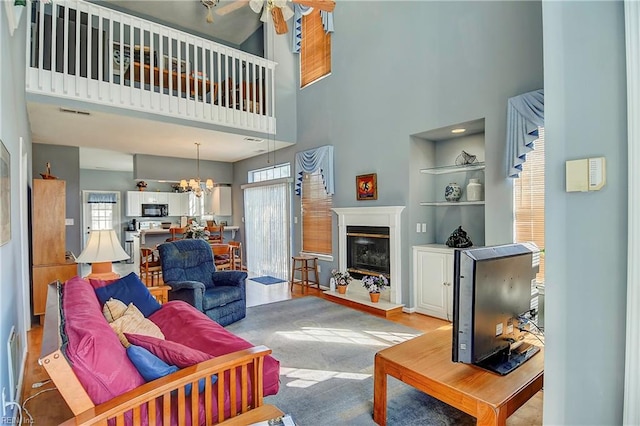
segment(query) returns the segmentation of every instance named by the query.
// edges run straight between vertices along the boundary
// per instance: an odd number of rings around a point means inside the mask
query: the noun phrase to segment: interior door
[[[286,280],[288,279],[291,241],[291,211],[291,183],[287,180],[244,187],[245,237],[247,267],[253,276],[262,276],[267,275]]]

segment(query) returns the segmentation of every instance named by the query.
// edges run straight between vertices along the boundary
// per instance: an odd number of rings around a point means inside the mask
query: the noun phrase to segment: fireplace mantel
[[[358,207],[336,208],[331,209],[338,215],[339,247],[339,267],[342,271],[346,270],[347,260],[346,252],[347,244],[347,238],[346,234],[347,226],[380,226],[389,227],[390,249],[390,269],[391,287],[388,302],[402,304],[401,246],[401,214],[405,206],[378,206],[376,207]],[[355,282],[349,286],[348,292],[366,293],[366,290]]]

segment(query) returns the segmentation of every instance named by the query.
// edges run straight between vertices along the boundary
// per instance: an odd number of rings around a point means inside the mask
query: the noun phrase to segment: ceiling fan
[[[332,12],[335,7],[335,0],[236,0],[236,1],[220,8],[215,12],[222,16],[232,12],[242,7],[248,3],[254,12],[259,13],[262,11],[261,22],[267,22],[270,17],[274,24],[275,30],[277,34],[284,34],[288,32],[288,27],[286,21],[293,16],[293,11],[287,3],[291,2],[319,9],[325,11]],[[217,0],[200,0],[203,1],[215,1],[217,4]]]

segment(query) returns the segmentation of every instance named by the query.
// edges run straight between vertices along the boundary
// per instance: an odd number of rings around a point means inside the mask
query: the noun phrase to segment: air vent
[[[264,139],[249,137],[245,137],[244,140],[251,142],[260,143],[264,141]]]
[[[60,111],[64,113],[68,113],[82,115],[88,116],[91,115],[90,112],[86,111],[75,110],[64,108],[60,108]]]

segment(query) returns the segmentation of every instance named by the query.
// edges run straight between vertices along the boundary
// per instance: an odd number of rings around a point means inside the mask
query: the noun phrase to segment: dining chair
[[[152,287],[160,284],[162,272],[161,263],[157,252],[154,248],[142,247],[140,249],[140,278],[142,282],[144,282],[147,287]],[[155,281],[157,278],[157,284]]]
[[[222,225],[215,225],[211,226],[207,226],[207,230],[208,230],[210,234],[209,237],[209,243],[217,243],[221,244],[224,243],[224,238],[223,234],[224,228]]]
[[[169,242],[181,239],[183,239],[186,228],[173,227],[169,229],[171,235],[170,238],[166,239],[166,242]]]
[[[229,241],[229,245],[231,253],[232,265],[233,270],[241,270],[246,271],[247,269],[243,262],[243,257],[242,246],[241,242],[235,241]]]
[[[232,264],[232,257],[231,250],[229,244],[212,243],[211,246],[213,252],[214,262],[216,270],[229,270],[233,269]]]

